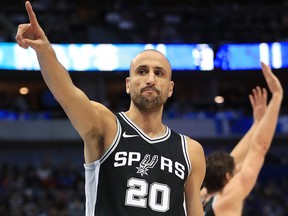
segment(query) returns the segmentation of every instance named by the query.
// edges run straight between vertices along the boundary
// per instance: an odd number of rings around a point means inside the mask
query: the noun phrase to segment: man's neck
[[[130,109],[124,114],[133,122],[148,136],[152,138],[162,136],[166,131],[166,127],[163,125],[162,120],[162,112],[143,113],[138,110],[136,111],[132,109]]]

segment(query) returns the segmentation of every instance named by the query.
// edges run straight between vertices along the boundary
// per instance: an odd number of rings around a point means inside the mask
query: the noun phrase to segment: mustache
[[[144,93],[142,92],[149,90],[155,91],[159,96],[160,92],[160,91],[156,88],[153,86],[147,86],[143,88],[140,90],[140,93]]]

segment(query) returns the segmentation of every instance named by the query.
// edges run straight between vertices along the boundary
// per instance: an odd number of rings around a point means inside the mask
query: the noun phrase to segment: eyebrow
[[[136,71],[139,69],[144,68],[148,68],[148,66],[146,65],[138,65],[140,66],[136,67]],[[157,67],[153,67],[153,69],[158,69],[164,71],[166,73],[167,72],[163,67],[155,66]]]

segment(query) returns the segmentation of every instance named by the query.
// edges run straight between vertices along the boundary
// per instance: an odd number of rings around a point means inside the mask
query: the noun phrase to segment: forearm
[[[233,149],[230,154],[234,159],[237,170],[241,169],[242,164],[246,156],[249,149],[251,143],[251,139],[253,134],[257,127],[259,123],[259,121],[255,121],[250,128],[243,137],[237,144]]]
[[[266,114],[264,116],[261,120],[260,123],[255,131],[255,132],[252,137],[254,143],[260,147],[265,151],[265,154],[267,152],[271,144],[275,131],[277,123],[281,105],[283,94],[281,93],[276,93],[278,94],[273,94],[273,95],[267,108]]]
[[[45,82],[57,101],[60,102],[64,99],[66,98],[67,99],[70,93],[71,94],[72,93],[71,89],[74,86],[70,76],[67,71],[58,60],[56,56],[56,54],[52,47],[53,46],[49,43],[46,44],[42,46],[44,47],[40,51],[36,52],[40,67],[43,78]]]

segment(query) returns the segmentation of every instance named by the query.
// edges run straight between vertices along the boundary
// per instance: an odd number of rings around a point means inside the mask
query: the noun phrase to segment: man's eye
[[[145,74],[145,70],[143,69],[142,69],[137,72],[140,74]]]
[[[160,70],[156,70],[158,71],[155,71],[155,75],[160,76],[164,75],[162,74],[164,73]]]

